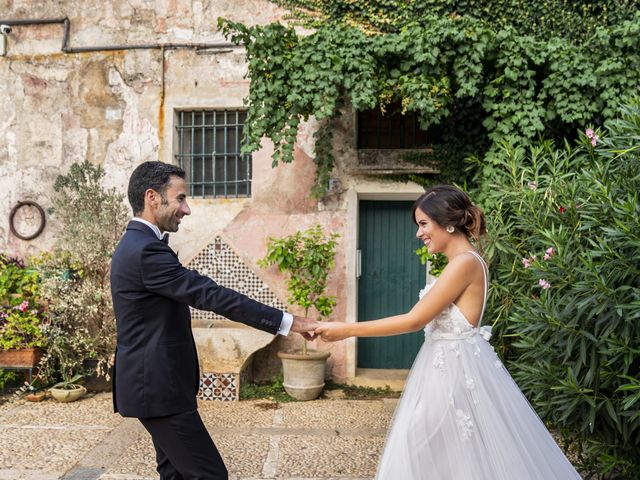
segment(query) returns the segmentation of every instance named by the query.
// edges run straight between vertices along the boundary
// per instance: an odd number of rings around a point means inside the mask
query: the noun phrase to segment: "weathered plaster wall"
[[[142,161],[160,159],[172,162],[173,110],[174,106],[241,107],[249,84],[243,77],[246,70],[242,49],[230,49],[218,55],[198,54],[193,50],[166,50],[165,55],[165,86],[162,90],[162,53],[159,49],[67,54],[61,52],[63,37],[63,24],[43,25],[15,26],[8,40],[8,55],[0,58],[0,88],[6,99],[0,103],[0,249],[12,255],[26,256],[51,247],[55,241],[55,218],[51,218],[42,236],[31,242],[23,242],[9,234],[8,213],[18,200],[35,200],[46,208],[50,202],[51,187],[57,174],[65,171],[71,163],[86,160],[103,165],[107,173],[105,184],[125,190],[129,173]],[[285,12],[267,1],[222,1],[142,0],[103,2],[9,0],[1,2],[0,17],[8,20],[58,18],[68,17],[71,25],[68,46],[75,47],[170,42],[227,42],[216,28],[217,17],[221,16],[249,23],[267,23],[279,19]],[[222,228],[230,217],[225,205],[216,208],[226,214],[202,215],[221,219],[211,227]],[[188,244],[182,250],[190,254]]]
[[[56,237],[56,218],[49,218],[44,234],[30,242],[19,240],[9,233],[8,214],[18,200],[35,200],[46,209],[50,204],[53,182],[59,173],[66,172],[72,163],[86,160],[103,166],[106,172],[105,186],[125,192],[129,175],[140,162],[151,160],[174,162],[176,109],[241,108],[249,89],[243,49],[234,47],[196,52],[192,49],[119,50],[71,54],[62,53],[63,27],[59,25],[15,26],[8,40],[8,55],[0,58],[0,89],[4,101],[0,102],[0,251],[23,258],[54,246]],[[355,157],[353,116],[345,115],[337,127],[335,146],[343,193],[330,196],[321,204],[308,196],[315,174],[312,139],[317,124],[312,120],[300,128],[294,163],[271,168],[272,145],[266,140],[262,149],[253,155],[252,197],[243,199],[191,199],[192,214],[171,239],[171,244],[185,263],[221,232],[241,258],[256,271],[283,301],[287,298],[285,279],[274,269],[259,269],[255,262],[264,255],[268,236],[282,236],[318,223],[341,235],[335,267],[328,291],[337,297],[335,320],[355,321],[355,251],[358,192],[391,192],[399,184],[363,181],[350,173]],[[105,2],[100,0],[74,1],[1,0],[0,17],[8,19],[70,18],[69,47],[172,42],[227,42],[215,26],[219,16],[251,24],[263,24],[282,19],[285,12],[266,0],[136,0]],[[318,346],[332,351],[333,375],[342,379],[355,373],[354,342]],[[279,340],[285,345],[299,342],[299,336]],[[418,190],[416,186],[401,187],[407,196]]]

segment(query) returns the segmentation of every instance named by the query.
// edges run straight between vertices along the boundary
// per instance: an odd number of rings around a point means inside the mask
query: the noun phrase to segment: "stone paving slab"
[[[387,429],[395,407],[396,402],[366,401],[366,414],[363,413],[363,400],[324,400],[319,402],[298,402],[287,404],[285,410],[283,424],[288,428],[304,428],[315,429],[320,428],[345,430],[365,428],[380,429]]]
[[[277,474],[287,477],[302,477],[321,478],[342,477],[351,478],[355,476],[359,477],[372,478],[375,474],[376,468],[382,449],[384,441],[384,436],[363,437],[319,436],[312,437],[297,435],[293,436],[283,436],[280,445],[280,463]]]
[[[281,404],[268,400],[236,402],[199,402],[199,410],[204,422],[227,464],[231,480],[369,480],[373,477],[397,400],[322,400]],[[0,404],[0,480],[156,480],[155,455],[150,437],[138,421],[113,414],[110,394],[97,394],[73,403],[63,404],[50,400],[38,403],[18,402]]]

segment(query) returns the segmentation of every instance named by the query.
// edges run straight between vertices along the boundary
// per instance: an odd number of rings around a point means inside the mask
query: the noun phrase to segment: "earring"
[[[451,234],[452,234],[455,230],[454,226],[450,225],[446,227],[446,231]]]

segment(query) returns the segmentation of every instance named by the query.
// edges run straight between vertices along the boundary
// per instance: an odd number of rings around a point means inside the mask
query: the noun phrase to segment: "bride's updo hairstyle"
[[[454,186],[442,184],[431,187],[414,202],[412,209],[412,216],[415,224],[415,212],[418,208],[434,221],[444,228],[451,226],[463,233],[480,247],[480,237],[486,233],[486,223],[484,214],[481,209],[473,204],[466,193]]]

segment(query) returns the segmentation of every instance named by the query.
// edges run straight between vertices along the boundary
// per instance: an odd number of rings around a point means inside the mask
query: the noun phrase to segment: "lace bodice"
[[[457,335],[462,335],[475,329],[464,316],[455,304],[451,304],[426,325],[425,330],[425,336],[429,336],[434,332]],[[435,281],[428,284],[420,292],[419,297],[422,298],[430,289],[435,283]]]
[[[482,259],[476,252],[470,251],[481,262],[485,276],[485,291],[483,307],[480,319],[477,327],[472,326],[456,305],[452,303],[439,314],[430,322],[426,326],[424,330],[426,339],[433,338],[450,339],[465,338],[479,332],[485,336],[486,333],[491,334],[487,327],[480,327],[486,303],[487,277],[488,273],[486,265]],[[437,280],[427,284],[419,293],[419,298],[422,299],[433,286]]]

